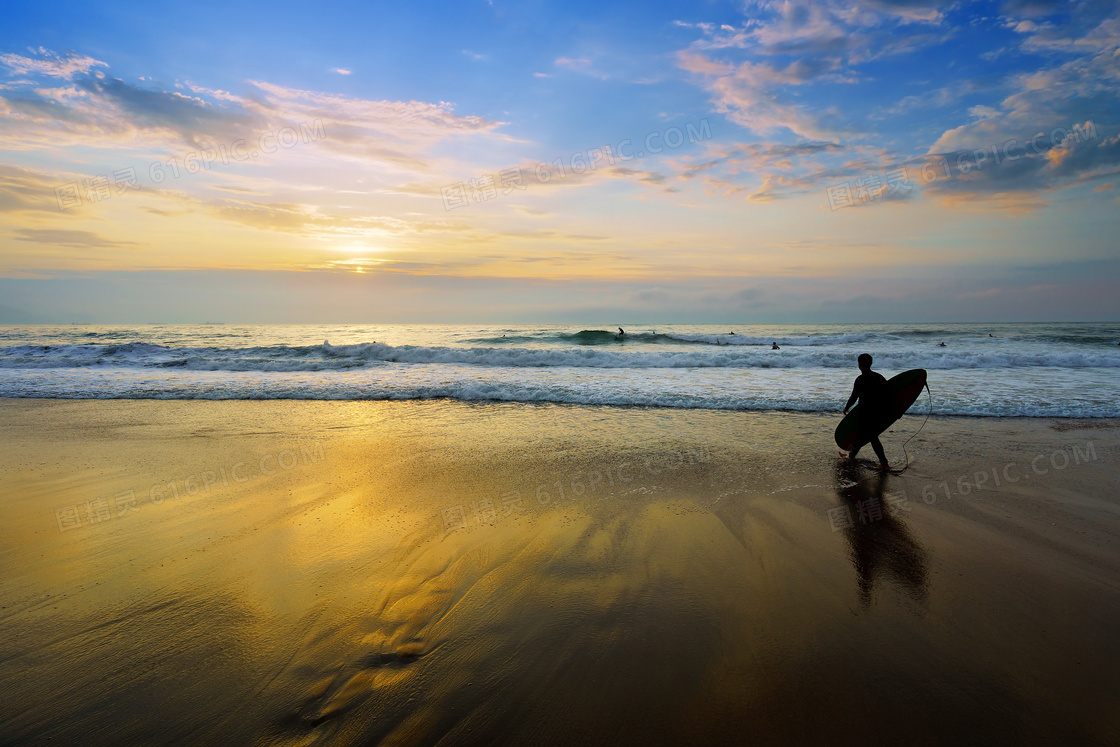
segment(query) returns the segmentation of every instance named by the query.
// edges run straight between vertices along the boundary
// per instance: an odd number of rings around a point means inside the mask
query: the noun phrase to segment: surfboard
[[[926,383],[927,373],[925,369],[914,369],[899,374],[886,381],[887,412],[884,424],[875,432],[876,436],[887,429],[904,414],[920,395]],[[856,439],[860,426],[860,411],[858,403],[848,413],[837,426],[834,439],[841,450],[850,451]]]

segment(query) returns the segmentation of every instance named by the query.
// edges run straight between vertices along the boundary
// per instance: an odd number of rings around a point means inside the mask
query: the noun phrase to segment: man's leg
[[[881,466],[885,468],[889,467],[883,447],[877,436],[873,436],[870,440],[874,452],[878,458]]]
[[[862,447],[868,443],[868,440],[861,433],[854,442],[848,453],[848,459],[854,459]]]

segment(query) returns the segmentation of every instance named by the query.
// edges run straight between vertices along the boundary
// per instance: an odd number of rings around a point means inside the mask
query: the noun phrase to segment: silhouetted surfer
[[[780,350],[780,348],[776,342],[775,340],[772,344],[772,350]]]
[[[882,445],[878,438],[884,422],[888,419],[886,395],[887,391],[887,382],[883,376],[871,370],[873,359],[871,355],[865,353],[858,356],[857,361],[861,373],[855,381],[852,393],[843,410],[845,416],[858,399],[860,409],[858,435],[848,455],[849,460],[854,458],[863,445],[870,443],[880,462],[880,470],[887,471],[889,467]]]
[[[625,336],[625,331],[620,326],[618,329],[619,331],[617,336],[616,334],[616,339],[618,340],[622,340]]]
[[[944,342],[940,342],[938,345],[938,347],[946,347],[946,343]]]

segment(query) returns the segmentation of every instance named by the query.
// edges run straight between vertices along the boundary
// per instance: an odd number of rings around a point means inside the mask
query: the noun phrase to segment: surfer
[[[857,361],[861,374],[856,378],[851,396],[843,409],[845,416],[858,399],[861,415],[858,435],[848,455],[848,459],[854,459],[863,445],[870,443],[880,463],[879,470],[888,471],[889,467],[882,445],[877,436],[884,429],[880,427],[887,419],[886,379],[880,374],[871,370],[873,359],[870,354],[864,353],[858,356]]]
[[[619,334],[617,335],[617,339],[621,339],[625,337],[625,331],[620,327],[617,329],[619,330]]]
[[[779,350],[781,349],[776,342],[775,340],[772,344],[772,350]]]
[[[946,343],[944,342],[940,342],[938,345],[938,347],[946,347]]]

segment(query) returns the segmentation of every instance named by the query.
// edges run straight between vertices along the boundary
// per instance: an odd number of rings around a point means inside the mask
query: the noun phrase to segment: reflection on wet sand
[[[306,698],[274,725],[269,738],[285,743],[302,743],[308,738],[349,743],[429,743],[445,737],[452,743],[483,743],[551,734],[569,739],[599,741],[620,738],[664,742],[664,724],[648,719],[652,706],[682,725],[692,720],[681,694],[699,690],[717,662],[721,633],[716,609],[752,595],[736,571],[739,546],[710,514],[675,503],[639,503],[604,511],[552,510],[514,526],[499,525],[472,533],[432,534],[430,527],[402,540],[399,552],[378,573],[385,585],[370,585],[370,610],[308,651],[301,652],[291,672],[305,671]],[[324,671],[320,664],[341,652],[347,658]]]
[[[835,471],[837,496],[849,508],[853,522],[842,531],[849,546],[849,556],[857,576],[857,585],[862,608],[866,610],[871,604],[876,578],[884,577],[898,584],[915,602],[924,603],[928,593],[927,553],[897,513],[909,509],[888,507],[885,489],[890,478],[887,473],[875,472],[869,476],[859,462],[843,459],[838,461]]]
[[[1112,472],[1062,471],[961,501],[910,502],[911,513],[890,515],[891,493],[918,493],[928,474],[964,474],[970,463],[923,459],[925,475],[879,476],[840,466],[812,442],[814,432],[829,436],[831,420],[821,417],[510,406],[481,408],[453,403],[96,403],[10,405],[0,430],[12,447],[0,457],[5,517],[0,535],[0,658],[0,743],[399,744],[838,744],[1014,742],[1116,744],[1118,579],[1114,506],[1096,497],[1116,493]],[[159,483],[207,465],[288,449],[296,435],[324,442],[325,460],[149,505],[133,516],[74,531],[57,532],[50,508]],[[928,429],[972,460],[989,443],[1010,450],[1015,442],[988,423],[931,423]],[[443,515],[449,506],[490,505],[457,530]],[[1070,440],[1041,426],[1031,436],[1051,450]],[[849,508],[854,525],[833,533],[828,511]],[[525,498],[518,511],[498,513],[510,490]],[[225,419],[231,432],[201,439],[194,435]],[[1097,446],[1102,462],[1120,446],[1113,437]],[[148,423],[141,432],[113,430],[137,419]],[[776,445],[769,453],[739,447],[756,442]]]

